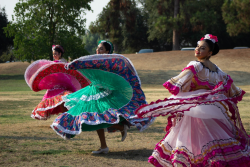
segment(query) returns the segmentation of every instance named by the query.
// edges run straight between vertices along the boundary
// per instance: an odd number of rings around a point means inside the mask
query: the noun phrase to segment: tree
[[[148,26],[147,22],[148,18],[148,13],[144,12],[144,8],[138,8],[136,2],[133,0],[119,0],[114,2],[118,3],[115,5],[117,9],[115,14],[112,13],[114,7],[111,6],[111,2],[105,7],[98,17],[96,21],[91,24],[89,28],[92,33],[97,33],[101,35],[104,39],[108,39],[114,44],[115,48],[115,52],[130,53],[134,53],[138,51],[143,48],[151,48],[157,51],[161,49],[157,40],[148,41]],[[112,20],[117,20],[113,23]],[[115,23],[115,25],[112,24]]]
[[[121,24],[120,11],[120,0],[110,0],[110,1],[107,6],[103,8],[103,11],[99,14],[98,19],[94,22],[91,23],[89,28],[91,33],[94,34],[98,33],[98,34],[102,35],[105,39],[108,39],[113,43],[115,52],[119,52],[121,44],[122,35],[121,34],[121,27],[120,22]]]
[[[9,22],[8,21],[7,16],[5,12],[5,8],[0,9],[0,42],[1,40],[0,47],[0,62],[7,61],[6,56],[4,56],[6,58],[1,58],[1,56],[3,56],[3,53],[8,51],[11,47],[12,45],[13,47],[13,38],[7,38],[5,34],[4,33],[3,27],[6,27]]]
[[[156,37],[162,46],[163,43],[170,44],[174,44],[175,39],[174,38],[175,34],[172,32],[176,31],[179,37],[176,37],[177,41],[179,39],[180,46],[196,46],[199,39],[206,34],[210,33],[219,36],[219,44],[221,48],[231,48],[238,42],[246,41],[244,37],[240,37],[234,38],[230,37],[226,30],[226,25],[222,17],[222,11],[221,9],[224,1],[212,0],[179,0],[179,11],[176,17],[174,17],[174,9],[176,9],[175,4],[176,0],[161,0],[157,1],[149,0],[140,0],[142,3],[146,12],[149,14],[148,24],[149,30],[149,40],[154,40]],[[245,40],[238,40],[243,39]]]
[[[175,27],[174,25],[173,30],[173,50],[179,50],[180,48],[180,33],[178,29],[179,23],[177,20]],[[177,19],[180,12],[179,13],[180,7],[180,0],[174,0],[174,20]]]
[[[66,52],[65,54],[73,59],[84,55],[88,54],[84,47],[81,40],[79,36],[83,35],[85,31],[84,25],[86,20],[82,15],[85,9],[87,10],[91,10],[89,3],[93,0],[81,0],[77,1],[59,0],[27,0],[26,2],[22,1],[17,3],[14,11],[16,18],[16,22],[9,24],[5,29],[5,33],[9,36],[14,36],[14,45],[15,49],[14,53],[18,56],[23,60],[28,60],[28,61],[40,59],[48,59],[53,60],[51,49],[52,44],[59,44],[63,46]]]
[[[131,0],[126,0],[128,1],[123,1],[123,3],[121,3],[121,17],[122,37],[123,35],[122,43],[123,53],[134,53],[139,50],[146,47],[147,48],[151,48],[149,45],[147,38],[148,37],[147,32],[147,25],[145,21],[147,20],[147,15],[144,15],[142,11],[136,5],[135,1]]]
[[[196,46],[197,42],[200,38],[206,34],[210,33],[218,36],[219,41],[219,45],[221,49],[231,49],[236,46],[248,46],[250,42],[250,33],[246,34],[240,34],[236,36],[231,36],[227,31],[227,26],[224,21],[222,15],[223,17],[223,12],[222,8],[225,1],[212,0],[206,1],[208,0],[202,0],[198,1],[194,0],[187,0],[183,5],[184,11],[183,9],[184,14],[189,21],[183,25],[181,39],[187,43],[192,44],[192,46]]]
[[[182,15],[182,9],[183,11],[182,4],[186,1],[184,0],[160,0],[156,1],[150,0],[140,0],[148,14],[149,14],[148,25],[149,29],[148,31],[149,35],[148,39],[150,40],[154,40],[155,38],[162,42],[161,46],[162,45],[171,45],[173,46],[172,50],[176,50],[180,49],[180,40],[182,25],[185,24],[185,17],[186,16]]]
[[[10,47],[12,46],[8,47],[8,50],[2,53],[1,57],[0,58],[0,62],[4,62],[9,61],[10,62],[14,61],[14,55],[12,47]]]
[[[241,33],[249,33],[250,31],[250,1],[248,0],[225,0],[225,1],[222,7],[223,14],[223,18],[225,22],[227,25],[227,31],[230,35],[231,36],[236,36]]]
[[[99,40],[104,39],[98,34],[92,34],[91,32],[87,31],[86,35],[83,36],[83,44],[85,45],[85,49],[91,54],[96,54],[96,50],[97,46]]]
[[[226,25],[223,20],[221,8],[224,2],[225,1],[211,0],[210,1],[204,0],[197,1],[195,0],[187,0],[183,5],[183,9],[186,9],[182,11],[188,21],[186,21],[182,28],[182,41],[184,41],[187,43],[192,44],[192,46],[196,46],[197,42],[200,38],[206,34],[213,34],[219,37],[219,44],[221,48],[232,48],[233,44],[232,39],[226,31]]]

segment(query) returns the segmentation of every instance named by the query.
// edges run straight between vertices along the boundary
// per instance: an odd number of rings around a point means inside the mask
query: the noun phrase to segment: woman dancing
[[[90,131],[97,130],[101,145],[100,149],[92,152],[93,154],[106,153],[110,152],[105,139],[104,128],[108,128],[109,132],[112,129],[120,130],[122,134],[122,142],[126,138],[128,126],[133,125],[137,127],[141,131],[145,129],[155,119],[147,118],[141,119],[134,115],[135,109],[141,105],[146,103],[144,94],[140,86],[140,80],[132,64],[128,59],[121,55],[110,55],[113,51],[113,46],[111,42],[105,41],[100,41],[95,55],[81,57],[66,66],[67,69],[74,69],[78,70],[91,81],[90,85],[70,95],[63,97],[65,104],[64,106],[69,109],[69,111],[60,115],[51,126],[62,138],[70,138],[82,132],[80,131]]]
[[[218,41],[217,37],[210,34],[206,34],[205,38],[201,38],[195,50],[195,56],[198,61],[191,61],[182,71],[178,76],[172,78],[162,85],[173,95],[168,98],[144,105],[138,108],[136,112],[139,117],[158,116],[168,116],[168,124],[166,128],[167,135],[156,145],[152,155],[149,158],[149,162],[158,167],[163,166],[190,166],[194,167],[213,166],[250,166],[250,152],[249,145],[250,139],[243,127],[238,109],[237,104],[242,98],[245,92],[234,85],[233,81],[230,76],[225,73],[217,66],[210,61],[211,56],[216,55],[219,51]]]
[[[42,90],[47,90],[42,100],[36,107],[32,112],[31,117],[35,119],[43,120],[47,120],[52,115],[62,113],[68,110],[63,106],[62,96],[69,94],[78,90],[88,85],[89,85],[90,81],[85,78],[81,73],[75,70],[68,70],[64,69],[65,63],[61,61],[67,61],[61,57],[63,56],[64,50],[60,45],[52,45],[53,56],[55,61],[39,60],[34,62],[26,69],[25,74],[25,78],[26,82],[31,89],[36,92]]]
[[[55,62],[60,62],[58,61],[62,62],[67,63],[67,60],[63,58],[64,50],[62,46],[58,45],[52,45],[52,47],[53,57]]]

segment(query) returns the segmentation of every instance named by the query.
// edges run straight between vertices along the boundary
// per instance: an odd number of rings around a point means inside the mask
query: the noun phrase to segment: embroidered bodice
[[[172,78],[162,85],[165,87],[174,95],[176,95],[180,92],[187,92],[194,91],[200,89],[212,90],[216,88],[220,85],[223,85],[224,90],[223,88],[221,91],[226,91],[223,93],[226,93],[228,97],[232,97],[237,96],[241,93],[241,89],[237,87],[233,84],[233,81],[230,76],[225,73],[217,66],[215,71],[213,71],[206,67],[202,62],[196,61],[191,61],[182,71],[178,76]]]

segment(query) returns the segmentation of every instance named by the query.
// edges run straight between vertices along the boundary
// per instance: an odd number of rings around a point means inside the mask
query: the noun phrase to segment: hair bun
[[[216,55],[219,51],[220,49],[217,41],[216,43],[215,41],[214,46],[212,53],[212,56]]]

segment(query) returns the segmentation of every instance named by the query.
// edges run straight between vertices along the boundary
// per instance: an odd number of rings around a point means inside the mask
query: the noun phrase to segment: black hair
[[[63,52],[60,48],[56,47],[55,49],[52,49],[58,52],[59,53],[61,53],[61,59],[63,56]]]
[[[220,49],[218,43],[218,42],[213,43],[212,41],[208,39],[204,39],[204,41],[207,43],[210,50],[211,52],[212,50],[212,56],[216,55],[219,51]]]
[[[111,47],[109,43],[107,42],[101,42],[104,46],[107,52],[108,51],[110,52],[107,54],[110,54]]]

